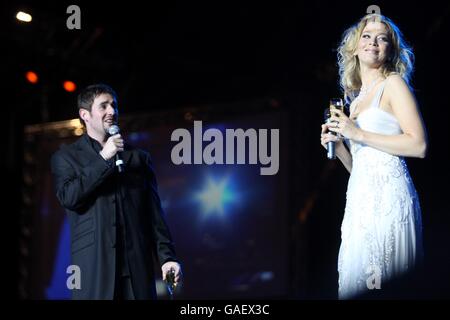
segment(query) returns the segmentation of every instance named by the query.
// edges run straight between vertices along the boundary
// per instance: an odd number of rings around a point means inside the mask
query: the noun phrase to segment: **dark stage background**
[[[118,91],[121,115],[127,138],[150,151],[154,157],[161,193],[180,256],[186,263],[186,282],[179,298],[228,298],[335,299],[337,295],[337,256],[348,175],[340,163],[327,161],[319,139],[323,111],[330,97],[339,96],[335,50],[343,31],[364,15],[369,5],[378,5],[382,13],[397,23],[417,55],[413,85],[429,135],[429,149],[426,159],[407,159],[423,208],[424,237],[427,261],[423,270],[386,288],[386,298],[449,298],[450,267],[447,157],[449,105],[447,94],[449,67],[446,41],[449,29],[450,4],[443,2],[335,2],[319,1],[286,3],[276,2],[149,2],[144,8],[142,2],[90,2],[84,1],[49,3],[25,1],[0,4],[2,55],[3,124],[7,138],[3,151],[5,163],[4,238],[8,290],[1,290],[11,298],[65,298],[61,282],[51,282],[64,276],[66,230],[64,215],[52,196],[51,178],[48,174],[48,157],[58,144],[74,140],[73,123],[64,121],[77,117],[76,96],[80,88],[96,82],[106,82]],[[197,166],[176,167],[170,163],[170,132],[177,127],[192,128],[192,120],[203,120],[205,126],[217,128],[280,128],[280,173],[270,177],[259,176],[259,166]],[[182,203],[178,199],[195,199],[187,193],[203,189],[210,175],[218,184],[227,175],[237,198],[226,209],[227,227],[218,216],[200,220],[201,210],[193,203]],[[66,9],[72,3],[81,7],[81,30],[68,30]],[[34,20],[28,24],[20,23],[14,18],[18,10],[30,12]],[[79,88],[74,92],[63,91],[63,80],[73,80]],[[25,73],[31,70],[40,75],[37,84],[26,82]]]

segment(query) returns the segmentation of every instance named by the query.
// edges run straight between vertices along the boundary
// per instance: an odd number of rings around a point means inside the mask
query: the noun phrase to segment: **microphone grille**
[[[108,130],[108,132],[110,135],[114,135],[119,133],[120,131],[119,127],[116,125],[111,125]]]

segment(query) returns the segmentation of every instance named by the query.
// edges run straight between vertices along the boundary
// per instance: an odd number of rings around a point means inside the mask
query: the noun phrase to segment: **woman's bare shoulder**
[[[401,87],[405,88],[409,88],[406,82],[402,76],[398,73],[390,73],[392,74],[388,75],[385,81],[386,81],[386,88],[397,88],[397,89]]]
[[[411,90],[407,83],[400,74],[396,73],[392,73],[386,78],[385,89],[385,93],[388,98],[398,98],[402,97],[409,96],[412,94]]]

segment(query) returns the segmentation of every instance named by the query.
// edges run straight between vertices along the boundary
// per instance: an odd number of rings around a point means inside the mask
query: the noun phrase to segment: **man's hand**
[[[168,273],[172,270],[173,270],[175,275],[174,278],[174,286],[178,285],[181,281],[182,276],[181,267],[179,263],[172,261],[167,261],[169,262],[164,263],[161,268],[162,272],[162,277],[163,281],[165,281]]]
[[[105,160],[109,160],[115,156],[117,152],[125,151],[124,150],[124,141],[121,136],[120,134],[115,134],[117,135],[110,136],[106,142],[103,148],[100,152],[100,154]]]

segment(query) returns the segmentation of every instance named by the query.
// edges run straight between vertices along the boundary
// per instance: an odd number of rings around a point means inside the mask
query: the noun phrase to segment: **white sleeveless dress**
[[[352,169],[348,184],[345,212],[341,228],[341,243],[338,260],[339,284],[339,299],[347,299],[371,289],[382,289],[385,282],[413,268],[415,264],[421,260],[423,255],[422,242],[422,227],[419,200],[404,159],[353,141],[347,140],[352,156]],[[402,133],[399,124],[394,116],[379,108],[381,97],[384,89],[385,81],[378,90],[369,108],[359,114],[356,121],[357,126],[366,131],[387,135],[397,135]]]

